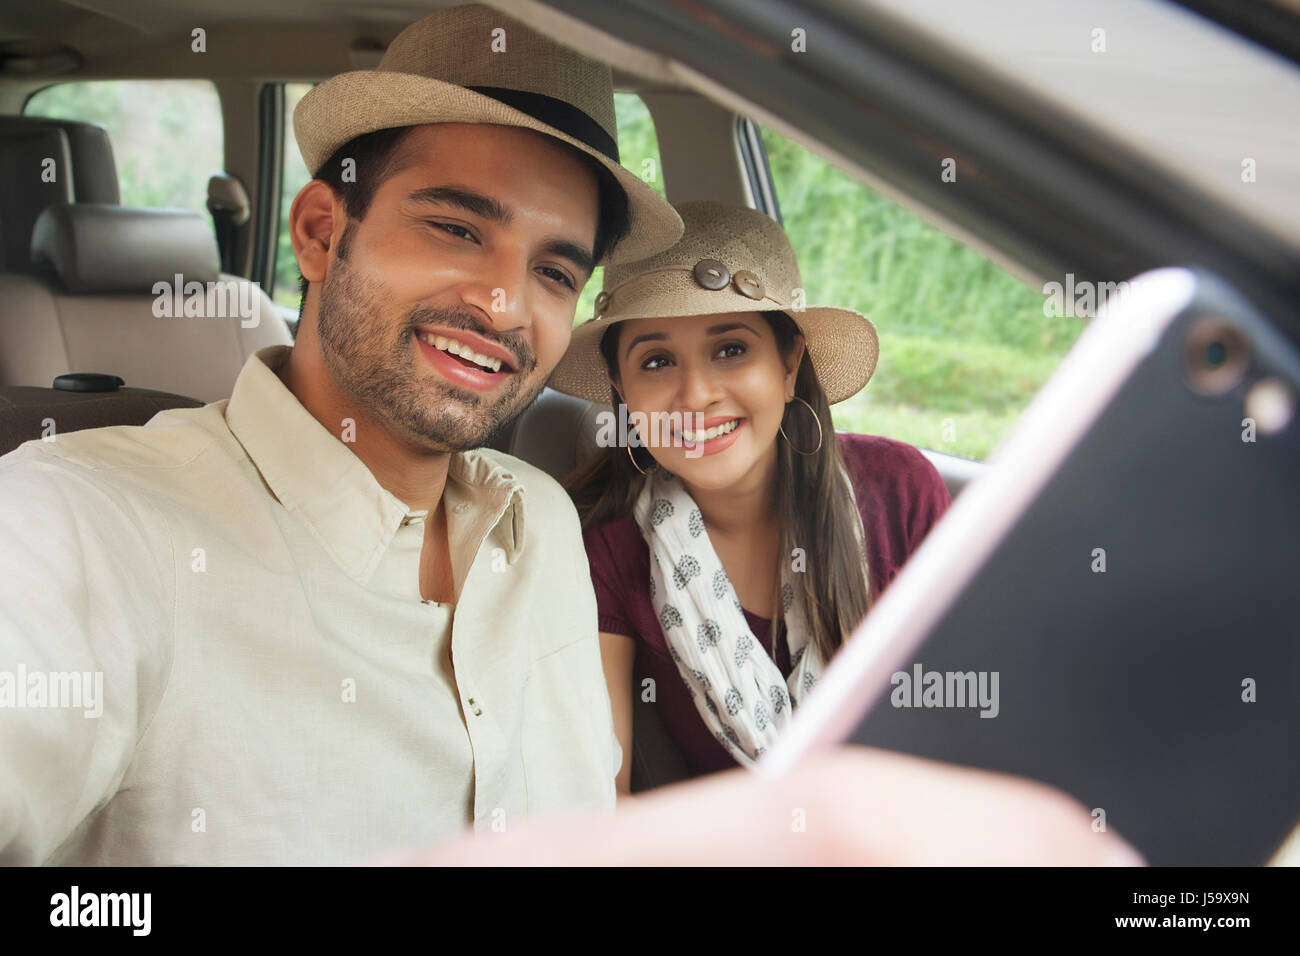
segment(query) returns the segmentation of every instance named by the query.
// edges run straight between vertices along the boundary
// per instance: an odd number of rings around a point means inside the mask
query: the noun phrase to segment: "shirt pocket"
[[[615,799],[612,715],[600,657],[598,640],[594,636],[581,638],[533,661],[523,691],[521,742],[529,814],[575,807],[612,807]]]

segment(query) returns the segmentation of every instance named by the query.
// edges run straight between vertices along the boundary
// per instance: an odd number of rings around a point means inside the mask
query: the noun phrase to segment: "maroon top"
[[[599,630],[637,639],[644,673],[636,675],[635,687],[646,677],[652,677],[664,725],[695,775],[734,767],[736,761],[713,736],[698,713],[670,653],[649,594],[649,551],[632,514],[587,529],[584,538],[597,601]],[[840,451],[851,480],[864,527],[873,599],[879,596],[950,504],[951,498],[936,468],[913,446],[887,438],[836,432]],[[743,611],[757,642],[770,649],[770,621]],[[789,653],[782,628],[774,662],[785,676],[790,672]]]

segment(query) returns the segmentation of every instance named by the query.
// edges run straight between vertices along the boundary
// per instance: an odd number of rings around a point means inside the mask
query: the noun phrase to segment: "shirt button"
[[[470,504],[462,502],[454,506],[453,511],[458,514],[463,514],[470,510]]]
[[[424,520],[425,515],[408,515],[403,519],[402,524],[404,526],[419,524]]]
[[[469,698],[467,702],[471,708],[471,712],[476,716],[481,716],[483,712],[481,708],[473,698]]]

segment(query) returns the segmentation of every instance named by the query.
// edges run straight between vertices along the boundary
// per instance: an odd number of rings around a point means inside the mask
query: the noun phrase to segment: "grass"
[[[960,413],[916,408],[908,405],[875,402],[860,395],[832,408],[835,429],[844,431],[885,436],[903,441],[913,445],[962,457],[983,460],[1020,415],[1017,411],[998,414],[980,410]]]
[[[1050,376],[1058,361],[1056,355],[1025,351],[994,343],[972,341],[958,342],[924,335],[916,336],[880,331],[881,353],[876,373],[862,394],[883,403],[912,406],[920,409],[967,413],[981,410],[1000,415],[1021,410]]]
[[[1030,287],[905,209],[775,133],[762,132],[785,226],[798,258],[808,303],[848,307],[867,314],[879,332],[881,353],[876,373],[864,391],[832,409],[836,428],[885,435],[919,446],[977,459],[985,458],[1036,394],[1082,331],[1082,320],[1044,315],[1042,290]]]

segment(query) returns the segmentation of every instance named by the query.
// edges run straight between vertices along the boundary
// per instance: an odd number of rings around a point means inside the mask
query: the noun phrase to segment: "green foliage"
[[[881,358],[875,375],[863,392],[833,409],[836,428],[887,435],[916,445],[983,459],[1039,389],[1083,330],[1080,319],[1044,316],[1042,291],[1025,285],[935,227],[797,145],[769,131],[762,132],[786,231],[797,253],[808,305],[834,305],[862,311],[875,323],[881,340]],[[941,422],[951,419],[956,440],[943,442]]]
[[[994,342],[962,341],[881,331],[881,354],[876,373],[861,395],[869,395],[874,402],[950,411],[986,411],[999,414],[1022,409],[1052,373],[1058,361],[1056,356],[1019,349]]]
[[[984,460],[1019,417],[1018,411],[999,414],[982,411],[965,412],[919,409],[907,405],[875,404],[864,393],[832,408],[835,428],[845,431],[888,436],[917,446],[968,458]]]

